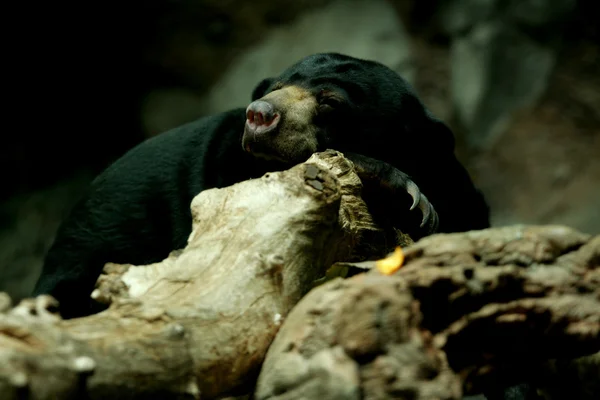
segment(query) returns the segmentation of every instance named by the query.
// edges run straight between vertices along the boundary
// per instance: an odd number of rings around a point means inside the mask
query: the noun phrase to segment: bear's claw
[[[421,211],[423,216],[422,220],[419,226],[421,228],[426,228],[425,230],[426,234],[431,234],[436,232],[439,226],[439,217],[433,206],[419,188],[412,180],[406,179],[405,190],[410,195],[413,200],[413,202],[410,208],[411,211],[418,207]]]
[[[428,199],[421,191],[417,184],[411,180],[409,176],[391,165],[384,162],[360,155],[352,153],[344,153],[355,165],[356,171],[365,184],[374,184],[383,189],[385,193],[390,193],[394,196],[399,194],[402,191],[410,195],[412,199],[411,211],[418,207],[423,215],[419,226],[420,230],[419,234],[427,235],[436,233],[439,227],[439,217],[435,209]]]

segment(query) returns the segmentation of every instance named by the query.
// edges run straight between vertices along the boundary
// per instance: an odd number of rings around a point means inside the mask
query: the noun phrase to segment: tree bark
[[[550,397],[567,393],[569,398],[594,399],[600,391],[598,352],[600,344],[600,236],[592,237],[561,226],[524,227],[517,226],[454,234],[441,234],[428,237],[404,250],[405,265],[393,276],[384,276],[376,269],[346,280],[336,279],[311,291],[292,311],[270,347],[259,378],[255,395],[256,400],[275,399],[458,399],[467,394],[476,394],[495,385],[508,385],[526,380],[537,384]],[[571,372],[565,379],[559,367],[550,377],[548,364],[569,366]],[[578,369],[569,361],[582,356]],[[375,264],[368,262],[359,266],[365,269]],[[579,372],[580,379],[575,379],[573,371]]]

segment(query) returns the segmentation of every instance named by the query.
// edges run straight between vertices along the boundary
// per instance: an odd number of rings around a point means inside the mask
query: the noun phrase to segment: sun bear
[[[90,295],[105,263],[110,262],[142,265],[161,261],[173,250],[184,248],[192,227],[190,205],[193,198],[204,189],[228,186],[247,179],[259,177],[270,171],[282,170],[307,160],[312,154],[329,148],[340,151],[355,163],[365,186],[373,188],[370,202],[394,201],[393,210],[406,211],[403,217],[410,222],[409,232],[418,237],[436,232],[450,232],[486,228],[489,224],[486,202],[454,154],[454,137],[448,127],[429,112],[403,78],[382,64],[335,53],[310,55],[290,67],[277,77],[265,79],[255,87],[249,106],[202,118],[149,139],[135,147],[111,165],[92,182],[88,191],[61,226],[46,257],[42,272],[33,295],[50,294],[60,301],[60,312],[65,319],[93,313]]]

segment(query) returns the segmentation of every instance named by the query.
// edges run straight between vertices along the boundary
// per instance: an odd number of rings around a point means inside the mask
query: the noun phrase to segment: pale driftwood
[[[509,384],[522,379],[531,380],[551,394],[567,391],[581,399],[595,399],[599,391],[598,360],[587,363],[587,382],[583,383],[559,374],[550,378],[541,374],[541,365],[552,359],[568,360],[600,351],[600,236],[591,237],[564,227],[522,227],[518,226],[458,234],[437,235],[426,238],[405,250],[405,265],[393,276],[383,276],[375,270],[344,280],[335,280],[313,290],[293,309],[270,348],[260,374],[255,395],[256,400],[275,399],[459,399],[463,394],[476,393],[491,387],[493,381]]]
[[[515,227],[429,237],[404,249],[406,265],[394,276],[381,276],[376,270],[347,280],[336,280],[317,288],[296,304],[331,263],[383,255],[399,241],[396,232],[381,231],[373,222],[360,196],[361,184],[350,163],[337,152],[325,152],[290,170],[226,188],[204,192],[193,201],[194,229],[187,248],[152,266],[107,265],[93,297],[112,304],[108,310],[95,316],[64,321],[54,313],[57,304],[44,295],[11,308],[5,296],[0,296],[0,399],[16,399],[27,395],[32,399],[212,398],[243,393],[252,388],[272,339],[255,394],[257,399],[459,398],[463,392],[477,392],[490,385],[491,378],[514,379],[516,375],[540,381],[543,371],[583,369],[582,377],[597,371],[597,358],[582,357],[568,365],[561,361],[600,351],[600,240],[562,227]],[[594,380],[581,388],[582,397],[599,388]],[[562,362],[547,363],[547,368],[528,368],[554,357]],[[553,379],[548,392],[560,393],[560,381]],[[512,339],[525,335],[526,341],[518,346]],[[539,376],[526,375],[539,370]]]
[[[54,314],[55,300],[45,296],[29,299],[12,310],[5,304],[0,319],[0,399],[14,399],[27,392],[31,399],[87,398],[92,399],[144,398],[208,398],[245,391],[252,387],[269,344],[290,310],[332,263],[341,259],[363,259],[365,254],[382,255],[396,244],[395,232],[382,232],[373,223],[365,205],[360,198],[361,184],[351,165],[340,153],[329,151],[314,156],[308,161],[287,171],[268,174],[261,178],[221,189],[208,190],[198,195],[192,203],[194,226],[187,247],[162,262],[148,266],[107,265],[93,297],[113,304],[104,312],[88,317],[64,321]]]

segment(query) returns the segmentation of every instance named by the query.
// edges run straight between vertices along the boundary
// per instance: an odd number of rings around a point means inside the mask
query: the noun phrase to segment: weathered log
[[[111,304],[108,310],[96,315],[64,322],[56,313],[56,300],[46,296],[29,299],[14,308],[0,295],[0,398],[62,399],[71,398],[209,398],[246,393],[253,387],[268,349],[255,394],[256,399],[339,398],[430,398],[451,399],[492,386],[524,378],[536,381],[553,395],[565,389],[558,379],[547,384],[546,374],[569,370],[569,384],[575,382],[575,369],[583,377],[597,371],[597,358],[585,355],[600,351],[600,239],[561,227],[514,227],[428,237],[411,246],[409,238],[376,227],[361,197],[361,183],[349,163],[337,152],[325,152],[294,168],[230,187],[202,192],[193,202],[194,228],[187,247],[153,266],[107,265],[92,297]],[[402,244],[405,265],[393,276],[384,276],[376,270],[346,280],[336,279],[305,294],[332,263],[367,269],[377,264],[364,259],[383,256],[397,244]],[[597,381],[581,386],[582,398],[598,389]]]
[[[194,226],[186,248],[176,252],[162,262],[147,266],[107,265],[92,297],[112,304],[105,312],[83,318],[63,320],[53,312],[57,305],[55,300],[46,296],[30,299],[0,315],[0,399],[15,399],[25,392],[32,399],[209,398],[248,391],[254,384],[268,346],[290,310],[333,262],[343,259],[363,259],[365,254],[383,255],[397,244],[396,232],[383,232],[375,226],[360,195],[361,183],[352,166],[340,153],[329,151],[314,156],[308,161],[286,171],[267,174],[262,178],[200,193],[192,202]]]
[[[399,398],[422,399],[458,399],[465,394],[478,393],[495,385],[509,384],[524,380],[532,381],[550,393],[559,387],[568,392],[573,379],[561,385],[559,375],[550,380],[539,373],[543,364],[552,360],[570,360],[600,351],[600,236],[593,237],[559,226],[533,227],[517,226],[457,234],[435,235],[421,240],[403,251],[405,264],[395,275],[385,276],[375,270],[344,280],[335,280],[313,290],[293,309],[270,347],[257,384],[255,399],[378,399]],[[597,395],[600,383],[597,378],[569,391],[591,399]],[[599,367],[589,362],[591,376]]]

